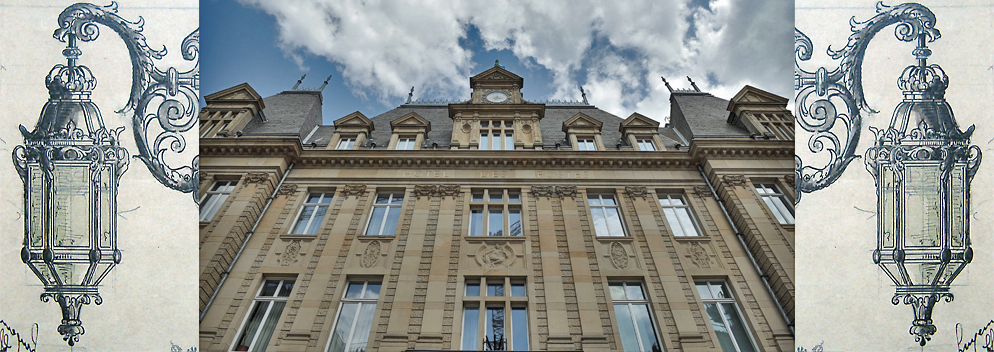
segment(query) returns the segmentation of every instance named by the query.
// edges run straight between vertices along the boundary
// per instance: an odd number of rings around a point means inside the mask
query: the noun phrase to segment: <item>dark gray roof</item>
[[[619,129],[621,123],[624,119],[592,106],[587,107],[546,107],[545,116],[541,121],[543,143],[547,146],[554,147],[558,141],[564,146],[570,146],[570,143],[566,141],[567,136],[563,129],[563,123],[580,112],[603,123],[601,130],[601,137],[605,148],[611,149],[615,147],[622,137]],[[627,143],[623,142],[621,143],[627,146]]]
[[[420,106],[414,105],[401,105],[401,106],[371,118],[374,124],[374,130],[371,136],[378,146],[386,147],[387,146],[392,134],[390,122],[407,114],[413,112],[430,122],[430,130],[428,134],[426,144],[430,146],[433,143],[437,143],[439,147],[447,147],[450,145],[453,120],[448,117],[448,109],[447,105]]]
[[[298,134],[302,141],[321,121],[321,112],[322,100],[320,92],[308,91],[286,91],[263,99],[266,107],[262,112],[266,118],[265,123],[257,115],[243,129],[244,134],[253,135],[287,135]]]
[[[690,139],[706,137],[749,137],[749,132],[745,129],[727,123],[729,112],[727,108],[730,101],[718,98],[706,93],[682,93],[674,92],[670,98],[672,115],[670,121],[671,126],[685,138]]]

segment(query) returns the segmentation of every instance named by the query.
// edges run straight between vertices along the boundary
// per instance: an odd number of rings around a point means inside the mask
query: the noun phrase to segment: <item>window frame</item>
[[[744,327],[745,333],[749,341],[746,343],[750,344],[753,351],[760,351],[755,342],[755,339],[736,300],[732,291],[726,281],[722,280],[700,280],[695,282],[695,290],[699,298],[704,305],[705,311],[707,304],[714,304],[719,309],[719,313],[726,330],[729,330],[731,326],[728,321],[722,303],[730,303],[734,308],[739,320],[739,324]],[[723,292],[727,292],[729,297],[723,298],[714,298],[714,291],[711,286],[718,286],[719,289],[723,289]],[[728,331],[728,335],[731,340],[736,352],[741,352],[742,348],[732,332]],[[700,288],[702,284],[706,286],[709,292],[710,298],[701,297]],[[713,331],[716,330],[712,322],[711,326]]]
[[[199,203],[201,206],[199,218],[199,222],[211,222],[217,215],[221,208],[237,187],[238,187],[239,181],[237,180],[215,180],[204,194]],[[213,211],[210,212],[210,216],[205,219],[203,211],[206,202],[210,202],[213,198],[214,195],[219,195],[224,197],[210,206],[217,206]],[[224,187],[230,187],[230,189],[219,191],[215,189],[218,184],[223,182],[228,184]]]
[[[374,198],[372,206],[371,206],[365,229],[362,236],[387,236],[391,237],[395,236],[400,224],[404,219],[400,218],[403,208],[404,201],[406,201],[406,191],[401,190],[397,191],[380,191],[374,194]],[[379,230],[378,234],[369,234],[370,226],[374,217],[375,211],[377,207],[383,207],[387,208],[386,212],[383,217],[379,226]],[[398,212],[398,220],[391,234],[383,234],[384,226],[388,220],[391,208],[396,208]],[[376,204],[376,198],[383,194],[387,194],[388,198],[388,202],[385,204]],[[395,195],[399,195],[402,197],[399,203],[394,203]]]
[[[595,151],[599,150],[597,145],[596,140],[593,136],[577,136],[576,141],[576,151]]]
[[[369,338],[373,336],[373,332],[376,327],[376,311],[379,307],[379,300],[383,295],[384,284],[379,278],[354,278],[346,281],[345,289],[342,293],[326,347],[323,351],[330,352],[331,350],[335,332],[339,326],[342,311],[346,303],[358,303],[355,316],[351,322],[349,335],[346,339],[345,347],[345,351],[349,351],[352,338],[357,331],[356,324],[361,313],[361,309],[364,304],[374,304],[373,317],[373,323],[372,323],[366,339],[368,347]],[[360,294],[360,298],[346,298],[350,285],[360,282],[363,284]],[[375,283],[381,285],[376,298],[364,298],[367,288],[370,283]]]
[[[458,347],[463,350],[485,350],[484,339],[488,334],[487,323],[487,312],[492,308],[502,308],[504,313],[503,327],[506,351],[516,350],[514,345],[521,337],[514,334],[515,325],[514,310],[523,310],[525,314],[523,318],[524,326],[524,342],[523,351],[531,350],[531,340],[528,316],[528,283],[524,277],[471,277],[464,281],[462,312]],[[467,339],[471,337],[466,333],[467,311],[477,311],[475,327],[476,333],[474,340],[476,345],[466,349]],[[502,288],[503,295],[488,295],[488,287],[499,284]],[[479,286],[479,295],[471,296],[467,294],[470,285]],[[524,295],[513,295],[514,286],[524,286]]]
[[[525,237],[522,198],[522,192],[517,189],[473,189],[469,195],[470,199],[469,204],[469,217],[466,236],[477,238],[521,238]],[[491,211],[497,210],[493,208],[499,208],[501,212],[501,235],[491,235],[489,230],[491,226]],[[516,210],[520,228],[517,235],[512,235],[512,230],[511,213]],[[474,211],[480,211],[479,235],[474,233]],[[501,191],[501,201],[495,201],[491,199],[493,191]],[[477,194],[482,194],[482,200],[473,200]],[[511,194],[517,194],[517,201],[511,201]]]
[[[355,145],[358,139],[358,136],[340,136],[336,145],[335,150],[351,150],[355,149]],[[346,143],[347,148],[343,148],[343,143]]]
[[[480,126],[478,150],[489,150],[502,151],[515,150],[514,141],[514,119],[496,119],[494,120],[483,120],[479,121]],[[493,148],[494,144],[494,138],[492,138],[495,132],[499,133],[500,139],[499,145],[502,147],[498,149]],[[500,127],[494,128],[495,121],[499,123]],[[485,134],[488,138],[483,138]],[[510,145],[506,145],[509,141]]]
[[[674,237],[700,237],[705,236],[705,232],[696,216],[694,211],[685,195],[679,193],[657,192],[657,199],[661,208],[666,223]],[[679,218],[678,214],[675,214],[677,222],[681,229],[684,229],[683,234],[677,234],[670,218],[666,213],[666,209],[674,209],[675,212],[681,209],[686,213],[689,218],[695,234],[687,235],[686,227]],[[663,196],[672,201],[676,197],[682,201],[683,205],[662,204]]]
[[[636,143],[640,151],[657,151],[660,150],[656,147],[654,139],[650,137],[635,137]],[[647,150],[644,145],[648,145],[651,149]]]
[[[625,224],[624,215],[621,208],[620,199],[616,194],[607,192],[594,192],[590,193],[587,193],[586,197],[588,201],[587,204],[591,218],[590,222],[593,229],[595,237],[601,238],[620,237],[630,237]],[[619,225],[622,231],[622,234],[618,235],[612,233],[610,224],[608,224],[608,218],[606,208],[612,208],[616,209],[618,217]],[[595,209],[601,209],[607,228],[608,234],[604,235],[599,233],[594,222],[595,217],[594,213]],[[603,205],[604,196],[610,196],[614,201],[615,205]],[[592,196],[596,196],[598,200],[601,204],[596,205],[591,203],[590,200]]]
[[[297,214],[294,218],[293,224],[288,231],[288,234],[295,235],[317,235],[317,233],[294,233],[299,224],[300,218],[307,206],[314,206],[316,210],[321,207],[326,208],[325,213],[322,217],[321,223],[318,224],[317,230],[320,231],[320,227],[327,217],[327,212],[330,208],[330,206],[334,200],[335,191],[310,191],[304,201],[304,202],[299,209]],[[308,202],[313,194],[320,194],[319,201],[318,203],[310,203]],[[309,219],[305,229],[309,228],[314,220],[313,212],[310,219]],[[320,202],[325,199],[329,199],[329,202],[325,203]]]
[[[395,150],[413,150],[417,149],[417,137],[399,137],[395,146]],[[402,148],[402,145],[406,147]]]
[[[239,340],[248,331],[245,331],[252,317],[252,313],[261,301],[270,303],[262,317],[251,342],[247,346],[247,351],[251,351],[260,337],[259,333],[264,327],[264,323],[272,312],[273,307],[276,302],[289,302],[289,298],[293,293],[293,289],[296,288],[296,277],[264,277],[253,300],[251,305],[238,329],[238,333],[227,351],[236,352]],[[260,296],[269,281],[277,281],[279,282],[276,290],[272,296]],[[293,281],[290,291],[284,296],[279,295],[283,286],[286,281]],[[281,310],[275,324],[279,324],[286,307],[286,303]],[[271,340],[275,329],[267,339]]]
[[[796,222],[795,211],[793,203],[781,189],[774,183],[753,182],[753,188],[754,190],[768,210],[772,213],[779,224],[793,226]],[[773,202],[774,199],[779,201],[790,217],[789,221]],[[766,192],[767,188],[770,192]]]
[[[608,293],[611,300],[611,304],[614,323],[618,328],[618,332],[621,333],[621,324],[619,320],[615,305],[622,304],[627,305],[632,321],[632,325],[634,329],[635,337],[641,352],[652,352],[651,346],[647,347],[643,346],[641,332],[639,332],[638,323],[633,312],[632,305],[644,305],[648,314],[649,323],[651,326],[655,341],[658,345],[661,351],[666,351],[659,333],[659,325],[654,316],[653,309],[647,289],[642,281],[622,280],[612,280],[608,282]],[[626,299],[615,299],[611,293],[610,287],[616,284],[621,284],[626,295]],[[628,287],[634,285],[639,285],[643,299],[628,299]],[[619,334],[619,342],[623,344]]]

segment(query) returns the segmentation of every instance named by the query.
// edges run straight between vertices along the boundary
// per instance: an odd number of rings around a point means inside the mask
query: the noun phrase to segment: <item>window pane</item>
[[[632,300],[641,300],[645,298],[640,284],[631,283],[631,284],[626,285],[626,289],[627,299]]]
[[[293,234],[303,234],[307,233],[307,225],[313,214],[315,206],[305,206],[302,210],[298,221],[294,228]]]
[[[343,303],[336,326],[331,339],[331,343],[329,347],[329,351],[334,352],[341,352],[345,351],[351,330],[352,332],[352,324],[358,311],[359,303]]]
[[[316,210],[316,214],[314,215],[314,219],[311,221],[306,233],[309,234],[317,234],[320,227],[326,214],[328,207],[326,206],[319,206]]]
[[[270,302],[266,301],[258,301],[242,333],[241,337],[236,344],[234,350],[237,351],[248,351],[251,343],[256,334],[264,316],[269,306]]]
[[[478,350],[479,322],[479,311],[477,307],[466,307],[464,311],[463,340],[462,350]]]
[[[348,287],[345,298],[360,298],[362,294],[363,286],[363,282],[351,282]]]
[[[512,308],[512,322],[511,320],[512,327],[512,343],[511,350],[523,351],[528,350],[527,314],[525,308]]]
[[[294,280],[285,280],[281,286],[278,296],[279,297],[289,297],[289,295],[292,290],[293,286],[295,282]]]
[[[391,204],[400,204],[402,203],[404,198],[404,194],[402,193],[391,194]]]
[[[487,296],[490,297],[503,297],[504,295],[504,286],[501,282],[500,284],[488,284],[487,287]]]
[[[784,217],[773,203],[772,197],[764,196],[763,200],[771,211],[775,216],[780,224],[786,224],[787,222],[785,217]]]
[[[390,194],[377,194],[377,196],[375,200],[375,204],[388,204],[390,200]]]
[[[640,351],[638,339],[636,334],[628,304],[615,304],[614,307],[623,346],[625,351]]]
[[[639,305],[632,304],[633,315],[641,338],[643,348],[647,351],[654,351],[654,347],[659,348],[658,342],[656,341],[655,332],[649,313],[647,304],[637,304]]]
[[[470,236],[483,236],[482,229],[483,217],[483,213],[481,209],[471,209],[470,230]]]
[[[609,287],[612,299],[613,300],[622,300],[626,299],[624,288],[622,283],[609,283]]]
[[[591,205],[601,205],[601,202],[598,196],[596,195],[592,195],[588,196],[588,203]]]
[[[499,210],[490,210],[488,222],[489,222],[488,236],[504,236],[503,214],[503,210],[497,209]]]
[[[611,236],[624,236],[624,231],[621,223],[620,216],[617,208],[604,208],[607,215],[607,224],[610,230]]]
[[[720,281],[716,283],[711,283],[711,289],[713,297],[718,299],[723,298],[731,299],[733,298],[728,291],[726,285]]]
[[[400,212],[400,207],[389,207],[386,223],[381,234],[387,236],[392,236],[395,234],[397,225],[399,220]]]
[[[489,148],[489,143],[488,134],[486,133],[482,133],[481,136],[479,149],[482,150],[488,150]]]
[[[735,348],[729,333],[719,312],[716,304],[710,303],[705,304],[707,312],[719,341],[723,351],[735,351]]]
[[[466,290],[466,296],[479,296],[480,294],[480,287],[478,282],[473,282],[475,283],[467,283]]]
[[[594,226],[595,230],[597,236],[610,236],[607,225],[606,220],[604,217],[603,208],[595,207],[591,208],[593,219]]]
[[[729,329],[734,337],[737,344],[741,352],[753,352],[754,350],[744,326],[733,303],[724,303],[720,304],[722,312],[724,315],[729,325]]]
[[[489,341],[494,341],[500,338],[506,338],[504,326],[505,319],[504,318],[504,308],[492,308],[488,307],[485,324],[486,324],[486,336]]]
[[[356,321],[355,326],[350,345],[348,346],[349,351],[355,352],[364,351],[371,331],[371,326],[376,307],[376,303],[361,303],[358,319]]]
[[[503,199],[503,191],[501,190],[491,190],[489,193],[489,198],[490,202],[501,202]]]
[[[709,289],[707,285],[703,283],[697,283],[696,286],[698,292],[702,300],[703,299],[708,299],[712,298],[712,296]]]
[[[616,205],[613,195],[604,195],[602,196],[603,204],[606,205]]]
[[[504,150],[513,150],[514,148],[513,139],[513,135],[510,131],[505,134],[504,146]]]
[[[280,302],[272,302],[272,307],[260,331],[257,339],[253,345],[252,352],[265,352],[272,335],[286,302]]]
[[[521,221],[521,217],[520,210],[515,209],[513,210],[509,210],[509,228],[510,236],[522,236]]]
[[[689,208],[676,208],[676,213],[683,228],[684,234],[686,236],[695,236],[699,235],[696,227],[691,217],[689,212]]]
[[[385,207],[374,207],[366,234],[367,235],[379,235],[384,216],[387,208]]]
[[[473,193],[472,196],[472,201],[477,202],[482,202],[484,198],[482,191],[481,193]]]
[[[676,215],[674,208],[662,208],[667,221],[667,223],[671,228],[673,232],[674,236],[685,236],[685,232],[680,223]]]
[[[509,202],[520,202],[520,194],[516,192],[509,192],[508,194]]]
[[[511,287],[511,296],[516,297],[525,297],[526,295],[526,289],[524,284],[512,284]]]
[[[786,222],[780,222],[786,224],[791,224],[795,223],[793,215],[793,209],[784,203],[784,198],[780,197],[773,197],[772,201],[776,208],[780,213]]]
[[[266,280],[262,289],[259,296],[264,297],[270,297],[274,296],[276,292],[279,287],[280,281],[278,280]]]
[[[381,283],[377,282],[370,282],[366,284],[366,289],[363,295],[363,298],[370,299],[377,299],[379,295],[381,287]]]

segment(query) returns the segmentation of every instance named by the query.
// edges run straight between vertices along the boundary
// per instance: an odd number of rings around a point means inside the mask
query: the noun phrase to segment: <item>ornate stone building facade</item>
[[[671,122],[665,126],[637,113],[623,119],[583,102],[532,103],[521,96],[522,78],[497,66],[470,78],[472,98],[452,103],[411,101],[371,119],[356,111],[335,121],[333,126],[321,125],[321,91],[296,88],[264,99],[245,83],[207,96],[201,115],[201,351],[382,351],[427,350],[742,351],[787,351],[793,349],[794,264],[792,115],[785,108],[787,99],[747,86],[729,101],[697,90],[671,89]]]

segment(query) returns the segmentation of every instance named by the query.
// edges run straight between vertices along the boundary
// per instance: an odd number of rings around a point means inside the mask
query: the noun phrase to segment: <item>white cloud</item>
[[[577,86],[582,83],[587,89],[590,102],[623,118],[636,111],[661,121],[668,113],[668,92],[659,79],[662,74],[676,87],[690,87],[683,76],[692,76],[700,88],[727,99],[746,83],[785,96],[791,96],[793,4],[778,0],[711,0],[707,9],[691,6],[679,0],[654,0],[618,2],[497,0],[485,2],[421,3],[410,0],[391,1],[359,0],[240,0],[275,16],[279,29],[279,45],[290,58],[299,58],[299,52],[320,56],[338,64],[349,87],[363,97],[367,92],[384,104],[405,97],[410,85],[417,85],[419,95],[462,97],[468,96],[467,77],[480,70],[473,68],[472,51],[460,45],[471,25],[477,27],[486,49],[509,50],[526,65],[534,64],[552,72],[551,94],[531,99],[581,99]],[[685,40],[689,29],[697,35]]]

